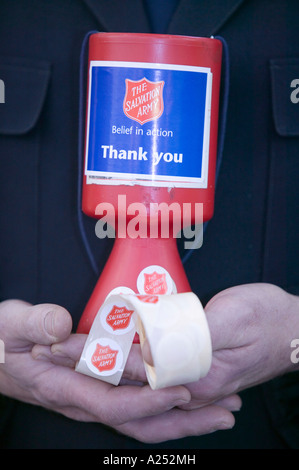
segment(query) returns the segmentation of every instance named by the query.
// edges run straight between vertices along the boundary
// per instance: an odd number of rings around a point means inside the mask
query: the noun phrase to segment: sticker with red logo
[[[106,318],[106,321],[109,326],[113,329],[113,331],[124,329],[126,329],[130,323],[131,317],[134,312],[134,310],[129,310],[124,306],[113,305],[113,306],[111,310],[108,314]]]
[[[111,339],[105,338],[101,338],[91,342],[86,351],[86,362],[89,369],[94,373],[98,375],[111,375],[115,373],[122,367],[123,359],[123,354],[119,344]]]
[[[161,274],[155,271],[154,272],[149,274],[145,273],[144,274],[144,291],[149,294],[166,294],[168,289],[167,284],[166,277],[165,273],[161,273]]]
[[[112,350],[109,345],[103,346],[97,342],[96,347],[96,348],[91,358],[91,362],[93,366],[97,368],[99,372],[108,371],[114,369],[115,367],[117,355],[119,351],[115,350]]]
[[[107,302],[102,309],[100,315],[101,323],[103,328],[109,333],[115,335],[120,335],[125,334],[132,330],[135,326],[135,322],[133,316],[134,310],[128,306],[124,300],[118,300],[116,303],[112,295],[110,303],[108,296]]]
[[[160,266],[155,265],[149,266],[142,270],[137,279],[137,287],[140,294],[155,295],[173,294],[175,290],[175,286],[173,281],[167,270]]]
[[[163,113],[164,108],[163,97],[163,93],[164,81],[151,81],[144,77],[140,80],[125,79],[126,86],[126,90],[123,105],[124,112],[127,117],[143,125],[145,123],[159,118]]]

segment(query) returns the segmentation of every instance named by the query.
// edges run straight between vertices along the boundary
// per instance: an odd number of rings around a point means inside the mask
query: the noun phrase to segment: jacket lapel
[[[176,34],[202,36],[208,37],[216,33],[221,27],[235,12],[246,0],[212,0],[181,0],[169,26],[167,34]],[[100,28],[108,32],[140,32],[151,33],[150,24],[142,0],[82,0],[98,20]]]
[[[208,37],[216,33],[221,27],[246,0],[181,0],[179,5],[173,17],[168,29],[168,34],[190,35]]]
[[[150,26],[143,4],[142,0],[132,0],[128,1],[122,0],[83,0],[87,6],[97,19],[102,30],[109,32],[139,32],[150,33]]]

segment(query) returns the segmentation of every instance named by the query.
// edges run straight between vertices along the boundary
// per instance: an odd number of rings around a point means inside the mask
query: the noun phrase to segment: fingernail
[[[233,408],[229,411],[236,412],[237,412],[241,410],[241,405],[239,406],[231,407]]]
[[[55,317],[55,311],[50,310],[45,316],[44,321],[44,326],[46,331],[49,335],[54,337],[56,340],[54,327]]]
[[[175,401],[174,406],[180,406],[188,404],[190,401],[190,399],[184,398],[180,398]]]
[[[46,355],[42,354],[38,354],[39,355],[35,356],[34,357],[35,360],[39,360],[43,361],[42,360],[44,361],[49,359]]]
[[[228,430],[233,428],[235,424],[235,421],[233,420],[229,420],[231,421],[224,421],[220,422],[217,429],[222,430]]]
[[[61,341],[69,336],[71,331],[72,325],[72,321],[69,313],[64,309],[59,307],[58,309],[49,310],[44,319],[44,326],[47,333],[54,338],[54,341]]]
[[[51,348],[51,352],[54,356],[59,357],[67,357],[63,351],[61,351],[58,347],[57,349],[57,345],[53,344]]]

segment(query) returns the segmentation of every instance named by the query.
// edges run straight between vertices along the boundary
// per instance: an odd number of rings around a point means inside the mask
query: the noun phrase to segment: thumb
[[[47,345],[64,340],[70,335],[72,327],[72,320],[68,311],[64,308],[58,305],[52,304],[45,304],[31,305],[25,302],[16,300],[11,300],[4,303],[4,312],[1,308],[1,323],[4,327],[5,335],[7,341],[12,342],[14,346],[24,345],[30,343],[35,343]]]

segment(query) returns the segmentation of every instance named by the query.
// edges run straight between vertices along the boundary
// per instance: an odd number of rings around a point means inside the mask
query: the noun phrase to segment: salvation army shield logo
[[[106,321],[108,324],[113,330],[114,331],[118,330],[125,329],[127,328],[130,322],[132,315],[134,312],[134,310],[128,310],[125,306],[121,306],[113,305],[112,309],[111,310],[108,314],[106,318]]]
[[[117,355],[119,351],[111,349],[109,345],[102,346],[100,343],[96,344],[96,348],[91,358],[91,362],[92,364],[100,373],[104,371],[108,371],[114,369],[116,362]]]
[[[152,274],[144,273],[144,291],[148,294],[166,294],[168,287],[165,273],[161,273],[161,274],[155,271]]]
[[[163,93],[164,81],[153,82],[144,77],[140,80],[135,81],[130,79],[126,79],[126,91],[123,103],[123,110],[125,115],[129,118],[136,121],[141,124],[157,119],[163,114],[164,108]]]

